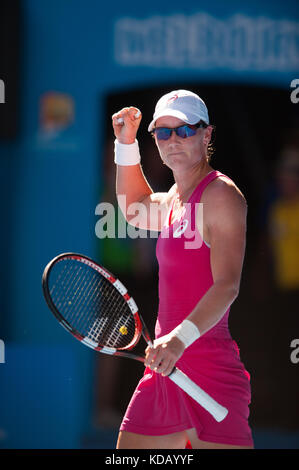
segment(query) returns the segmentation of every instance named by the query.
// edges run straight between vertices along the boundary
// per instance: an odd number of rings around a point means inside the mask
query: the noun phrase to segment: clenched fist
[[[171,335],[171,333],[153,341],[154,343],[153,347],[147,347],[145,353],[146,353],[145,362],[145,366],[149,367],[156,372],[160,373],[164,376],[169,375],[172,371],[177,361],[182,355],[186,346],[176,337]]]
[[[118,141],[123,144],[131,144],[135,142],[136,137],[139,126],[142,118],[141,113],[136,107],[127,107],[112,115],[112,122],[115,136]]]

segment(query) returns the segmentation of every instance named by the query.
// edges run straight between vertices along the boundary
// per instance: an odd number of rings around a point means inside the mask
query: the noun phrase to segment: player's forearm
[[[187,318],[189,320],[193,322],[197,327],[201,336],[209,330],[219,322],[229,307],[238,296],[238,286],[234,283],[224,280],[220,280],[215,282],[202,298]]]
[[[126,166],[117,165],[116,176],[116,192],[117,196],[123,195],[126,196],[127,204],[130,204],[135,202],[139,202],[153,192],[144,175],[140,164],[136,164],[138,165]]]
[[[117,139],[115,140],[114,155],[114,160],[117,166],[116,181],[116,192],[119,204],[125,216],[127,216],[127,209],[131,204],[140,202],[143,200],[153,192],[148,183],[143,173],[140,163],[141,159],[138,142],[136,139],[132,143],[130,140],[126,139],[121,142]]]
[[[140,164],[129,166],[123,166],[117,165],[116,178],[116,190],[117,198],[119,206],[125,217],[128,221],[128,209],[131,204],[138,202],[140,202],[148,196],[153,193],[142,171]]]

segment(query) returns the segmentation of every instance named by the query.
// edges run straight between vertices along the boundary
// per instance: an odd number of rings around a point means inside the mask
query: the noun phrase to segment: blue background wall
[[[102,184],[101,163],[104,145],[104,131],[110,116],[105,115],[105,101],[107,94],[141,86],[168,86],[179,80],[194,80],[198,82],[259,84],[289,89],[291,80],[298,75],[299,53],[297,49],[297,64],[278,68],[237,70],[229,65],[198,67],[190,65],[180,67],[145,65],[123,65],[117,62],[115,27],[117,21],[125,17],[145,21],[150,18],[168,18],[175,14],[190,17],[198,13],[205,13],[216,19],[227,21],[235,14],[240,14],[252,20],[263,17],[273,20],[297,22],[297,30],[290,35],[298,38],[299,11],[296,1],[227,2],[215,1],[211,4],[197,2],[182,8],[182,3],[176,0],[159,5],[134,1],[127,3],[117,2],[110,6],[95,0],[25,0],[22,4],[20,95],[20,128],[17,138],[9,142],[0,142],[1,200],[2,204],[1,323],[3,330],[0,334],[6,345],[6,364],[0,364],[1,395],[0,412],[1,446],[6,447],[80,447],[82,436],[90,426],[93,402],[93,353],[66,335],[49,313],[42,296],[41,276],[46,263],[59,252],[76,251],[94,257],[96,241],[94,227],[96,222],[95,208],[100,199]],[[39,117],[41,96],[48,91],[66,93],[73,98],[75,106],[75,118],[72,124],[49,139],[42,139]]]

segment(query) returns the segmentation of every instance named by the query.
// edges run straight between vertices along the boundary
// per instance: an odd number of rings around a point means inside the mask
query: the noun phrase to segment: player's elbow
[[[238,297],[239,293],[240,287],[239,283],[235,282],[230,282],[229,285],[228,289],[230,296],[232,300],[232,302]]]
[[[233,299],[234,300],[238,297],[240,289],[240,287],[239,283],[237,284],[233,284],[231,287],[231,291]]]
[[[216,283],[221,291],[223,292],[228,301],[232,303],[238,296],[239,295],[240,285],[239,281],[234,280],[230,279],[222,279],[217,281],[216,282]]]

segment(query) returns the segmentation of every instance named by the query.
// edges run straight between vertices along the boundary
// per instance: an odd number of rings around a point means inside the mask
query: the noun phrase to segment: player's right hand
[[[142,116],[140,111],[135,107],[127,107],[112,115],[112,123],[114,131],[115,136],[120,143],[125,144],[131,144],[135,142],[136,137],[137,133],[141,120]],[[123,122],[121,124],[118,119],[122,118]],[[139,111],[139,115],[137,118],[136,115]]]

